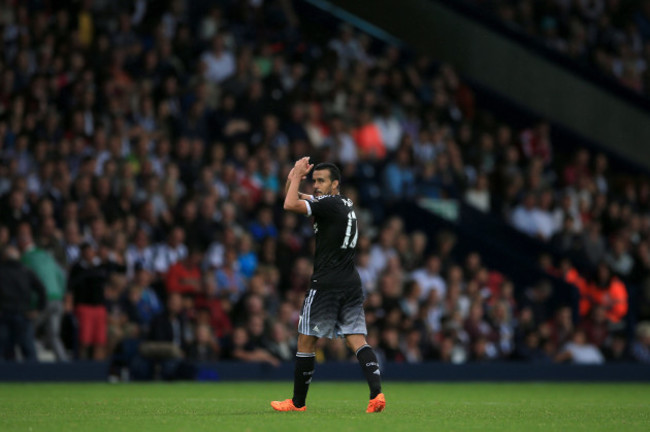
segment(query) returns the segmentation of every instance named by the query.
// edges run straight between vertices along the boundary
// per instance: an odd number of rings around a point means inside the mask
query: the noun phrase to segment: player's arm
[[[284,204],[284,209],[290,211],[301,214],[306,214],[310,213],[310,210],[308,202],[300,198],[298,188],[303,177],[306,176],[313,167],[313,165],[309,163],[309,157],[304,157],[296,162],[294,167],[289,174],[288,184]]]
[[[303,192],[298,192],[298,199],[303,200],[313,200],[314,196],[309,194],[301,193]],[[287,181],[285,187],[285,195],[288,193],[289,187],[291,183],[291,176],[293,172],[293,167],[287,179]]]

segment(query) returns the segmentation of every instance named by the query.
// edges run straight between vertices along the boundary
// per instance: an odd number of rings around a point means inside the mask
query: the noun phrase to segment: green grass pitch
[[[404,383],[388,382],[383,385],[387,401],[387,409],[381,414],[366,414],[367,390],[365,382],[315,382],[311,385],[307,411],[303,413],[276,413],[269,407],[269,400],[289,398],[292,388],[291,382],[230,383],[66,384],[0,384],[0,431],[138,431],[281,431],[334,432],[389,431],[639,431],[650,430],[650,386],[646,384],[454,383]]]

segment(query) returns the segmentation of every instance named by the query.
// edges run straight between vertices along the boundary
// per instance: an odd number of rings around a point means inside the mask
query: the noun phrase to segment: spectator
[[[201,363],[212,362],[218,360],[220,348],[216,339],[212,333],[211,326],[203,324],[196,327],[196,338],[194,342],[190,347],[188,357],[192,361]]]
[[[365,110],[360,113],[358,126],[353,133],[353,137],[357,145],[358,151],[362,159],[375,161],[376,160],[383,160],[386,156],[386,148],[381,136],[380,130],[378,128],[373,122],[369,111]]]
[[[154,317],[163,310],[163,306],[156,293],[150,286],[152,278],[152,273],[143,268],[136,266],[136,273],[132,284],[127,290],[122,300],[122,307],[130,322],[138,326],[140,335],[148,334],[150,324]]]
[[[203,74],[206,79],[217,84],[222,82],[231,76],[235,71],[235,59],[231,51],[226,48],[224,37],[222,34],[218,34],[213,37],[210,50],[203,53],[201,59],[203,70]]]
[[[185,233],[183,228],[177,226],[171,229],[166,243],[158,245],[154,257],[154,270],[161,274],[166,273],[173,264],[186,257],[188,253],[187,248],[184,243],[185,239]]]
[[[641,322],[637,327],[636,335],[636,339],[632,347],[632,355],[636,361],[646,364],[650,364],[650,323],[646,322]]]
[[[581,292],[580,307],[580,314],[583,316],[587,315],[594,307],[601,306],[605,309],[607,318],[611,324],[619,324],[628,312],[628,294],[625,286],[621,280],[611,274],[610,270],[606,263],[601,262],[597,268],[594,280],[585,286]]]
[[[248,362],[262,362],[270,364],[277,367],[280,363],[274,356],[264,349],[255,347],[251,342],[247,330],[241,327],[236,327],[233,331],[232,337],[229,348],[229,353],[228,358],[239,361]]]
[[[161,376],[165,379],[176,379],[181,378],[188,379],[194,376],[194,371],[183,360],[184,354],[194,339],[191,327],[183,311],[183,300],[180,293],[170,293],[166,309],[155,317],[152,321],[147,343],[143,344],[140,349],[141,354],[146,358],[160,364]]]
[[[467,203],[481,211],[486,213],[490,212],[491,207],[489,186],[487,174],[482,173],[478,175],[475,186],[476,187],[468,189],[465,195],[465,199]]]
[[[18,241],[22,254],[21,260],[24,266],[33,271],[45,288],[47,299],[47,305],[36,323],[35,328],[44,327],[47,344],[54,352],[58,360],[66,361],[68,357],[60,337],[61,322],[64,314],[64,306],[63,301],[66,289],[66,278],[62,269],[49,253],[35,246],[29,225],[20,226]]]
[[[224,265],[215,272],[215,276],[216,284],[219,290],[219,296],[222,298],[226,298],[234,303],[238,301],[244,293],[246,289],[245,278],[239,267],[239,264],[237,260],[237,252],[233,249],[228,249],[225,253],[225,258]]]
[[[538,223],[536,201],[536,197],[531,193],[527,193],[524,198],[522,203],[515,208],[511,216],[511,220],[514,227],[519,230],[530,236],[536,237],[541,235]]]
[[[82,359],[90,358],[88,352],[92,347],[92,359],[101,360],[106,357],[107,327],[107,313],[105,305],[104,291],[109,275],[109,269],[97,254],[95,247],[89,243],[84,243],[81,247],[80,259],[71,268],[68,279],[67,308],[74,306],[74,311],[79,327],[79,339],[81,347],[79,354]]]
[[[572,336],[571,341],[564,345],[561,350],[555,358],[555,362],[570,362],[574,364],[601,364],[605,361],[604,357],[596,346],[587,342],[584,332],[580,330],[576,330]]]
[[[19,251],[11,246],[6,246],[3,251],[2,261],[0,261],[0,274],[2,274],[2,283],[0,287],[0,355],[7,360],[15,359],[15,346],[19,346],[23,361],[36,361],[37,357],[34,342],[34,327],[33,322],[37,313],[46,307],[46,293],[44,287],[36,275],[19,261],[20,257]],[[33,295],[36,299],[36,305],[32,304]]]
[[[191,246],[186,257],[172,265],[167,272],[165,280],[167,293],[175,292],[184,295],[199,295],[201,287],[201,272],[200,265],[203,259],[201,251]]]
[[[420,289],[420,300],[424,299],[428,297],[430,291],[435,290],[440,298],[444,298],[446,293],[446,283],[440,274],[441,266],[440,258],[436,255],[430,255],[427,259],[424,267],[416,270],[412,273],[411,278],[416,281]]]
[[[406,147],[402,147],[396,151],[396,160],[388,163],[384,171],[384,179],[386,198],[391,201],[401,199],[412,199],[415,195],[415,178],[410,167],[412,164],[410,152]]]

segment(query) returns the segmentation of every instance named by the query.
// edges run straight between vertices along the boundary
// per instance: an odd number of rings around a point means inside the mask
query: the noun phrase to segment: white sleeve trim
[[[307,213],[306,216],[308,217],[312,215],[312,212],[311,207],[309,201],[303,200],[305,203],[307,209]]]

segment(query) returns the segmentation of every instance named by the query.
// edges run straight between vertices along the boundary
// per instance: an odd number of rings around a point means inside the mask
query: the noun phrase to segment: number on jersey
[[[352,209],[352,211],[348,212],[348,220],[345,237],[342,245],[340,249],[354,248],[356,245],[358,237],[357,218],[355,213]]]

